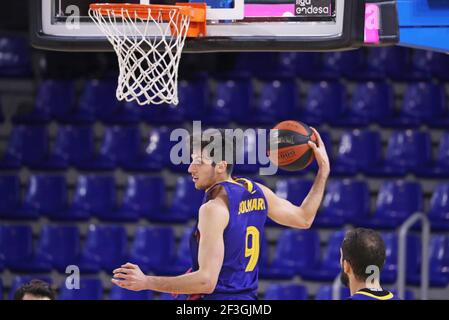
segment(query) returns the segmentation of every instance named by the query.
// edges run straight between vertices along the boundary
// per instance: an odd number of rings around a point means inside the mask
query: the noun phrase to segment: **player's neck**
[[[378,281],[376,281],[373,283],[369,283],[369,285],[364,281],[360,281],[354,280],[356,281],[351,281],[350,285],[350,289],[351,295],[352,295],[359,291],[359,290],[367,288],[368,289],[383,289]]]

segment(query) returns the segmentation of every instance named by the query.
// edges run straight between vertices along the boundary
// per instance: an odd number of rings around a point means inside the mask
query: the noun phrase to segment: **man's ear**
[[[216,167],[216,171],[219,175],[220,174],[226,173],[227,166],[227,162],[225,161],[220,161],[220,162],[216,164],[215,169]]]
[[[352,268],[347,260],[343,260],[343,271],[347,274],[353,273],[352,272]]]

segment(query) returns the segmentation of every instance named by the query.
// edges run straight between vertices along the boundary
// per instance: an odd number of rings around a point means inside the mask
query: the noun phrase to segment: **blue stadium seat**
[[[269,266],[269,268],[273,267],[281,270],[283,274],[291,277],[296,274],[302,274],[305,269],[317,267],[320,257],[320,242],[318,234],[315,230],[289,230],[282,231],[277,243],[275,254]]]
[[[445,235],[433,235],[430,240],[429,247],[429,274],[430,286],[444,288],[449,284],[449,238]],[[407,275],[407,283],[414,285],[420,285],[421,281],[420,280],[421,260],[420,256],[421,252],[421,247],[419,241],[416,246],[417,254],[419,257],[413,267]]]
[[[205,123],[210,124],[226,124],[230,122],[231,118],[231,114],[234,103],[241,103],[239,100],[239,89],[237,86],[238,80],[230,79],[217,79],[214,95],[208,105],[202,118]],[[249,92],[248,94],[248,100],[249,98]]]
[[[103,288],[101,280],[97,278],[89,278],[81,277],[80,282],[80,289],[71,289],[67,288],[64,284],[61,286],[60,291],[58,296],[58,300],[103,300]]]
[[[430,270],[430,282],[431,286],[446,287],[449,283],[449,237],[446,235],[435,235],[431,238],[429,258]]]
[[[87,81],[80,97],[78,112],[86,116],[87,119],[92,120],[99,120],[108,123],[116,123],[120,118],[121,105],[116,97],[116,90],[117,84],[115,80],[105,80],[93,79]]]
[[[323,79],[338,79],[343,77],[347,77],[351,78],[356,77],[358,72],[363,65],[363,51],[359,49],[359,50],[328,52],[324,53],[322,57],[323,59],[323,69],[318,72],[323,76]]]
[[[259,258],[259,278],[264,279],[272,280],[273,279],[278,280],[283,279],[285,280],[293,278],[294,274],[294,270],[285,270],[285,268],[278,268],[272,265],[272,259],[270,259],[269,250],[269,246],[268,241],[264,233],[260,240],[261,242]]]
[[[190,248],[190,240],[193,231],[191,227],[186,227],[183,233],[179,243],[177,249],[175,260],[175,262],[167,268],[169,274],[177,275],[186,273],[192,266],[192,260]]]
[[[388,232],[381,234],[385,244],[386,252],[386,258],[384,266],[382,270],[380,279],[382,284],[391,284],[397,282],[398,254],[398,235],[392,232]],[[419,268],[421,260],[421,249],[419,239],[416,235],[410,233],[407,237],[407,244],[406,248],[407,254],[406,261],[407,275],[407,279],[409,279],[410,275],[414,275]]]
[[[386,152],[385,161],[386,167],[390,166],[392,170],[400,169],[399,170],[415,171],[420,168],[430,165],[432,153],[430,136],[428,132],[421,132],[406,130],[408,131],[395,132],[391,137]]]
[[[45,162],[48,155],[48,142],[47,129],[42,126],[15,126],[12,131],[9,139],[7,148],[3,157],[0,161],[0,168],[9,169],[17,169],[22,166],[28,166],[32,168],[40,168]]]
[[[124,127],[120,126],[106,127],[99,153],[92,161],[86,163],[85,165],[81,166],[82,169],[93,170],[112,170],[116,167],[131,164],[135,161],[137,162],[140,148],[140,132],[137,126]]]
[[[312,83],[309,89],[304,108],[301,115],[301,119],[309,125],[318,125],[324,123],[332,123],[340,117],[343,109],[344,103],[345,89],[340,83],[336,82],[321,81],[317,83]]]
[[[152,170],[159,171],[168,166],[171,165],[170,156],[170,152],[172,144],[173,144],[170,140],[170,133],[169,129],[165,127],[159,128],[154,128],[149,132],[148,137],[148,144],[145,153],[144,159],[142,159],[142,167],[146,170]],[[171,168],[173,169],[173,165]]]
[[[203,200],[204,192],[195,189],[191,176],[182,176],[177,179],[171,206],[168,210],[157,212],[153,212],[149,218],[151,221],[158,222],[174,223],[175,222],[184,222],[197,217],[199,209]]]
[[[167,274],[167,268],[174,263],[175,255],[175,238],[173,230],[171,227],[138,227],[136,231],[133,243],[130,252],[130,262],[138,265],[145,272],[153,272],[157,274]]]
[[[294,78],[290,79],[285,79],[265,81],[261,83],[261,89],[260,94],[252,103],[250,112],[251,116],[243,119],[239,122],[246,124],[272,124],[273,122],[291,118],[298,118],[299,108],[298,101],[299,93]]]
[[[368,218],[370,206],[370,196],[368,186],[366,182],[347,179],[342,180],[333,180],[329,182],[323,202],[322,207],[313,224],[320,227],[340,227],[347,223],[362,221]]]
[[[264,300],[307,300],[308,298],[307,288],[303,285],[291,284],[272,284],[267,287],[265,294]]]
[[[28,283],[32,281],[33,280],[40,280],[45,282],[51,285],[53,284],[53,282],[50,276],[46,275],[32,275],[34,276],[26,275],[18,275],[13,278],[11,285],[11,288],[8,297],[11,301],[12,300],[17,289],[23,285]]]
[[[58,221],[78,221],[87,220],[92,214],[95,208],[102,208],[108,204],[101,202],[104,200],[97,197],[95,189],[99,189],[96,185],[100,185],[100,183],[96,183],[96,175],[78,175],[71,202],[68,205],[67,210],[57,211],[53,212],[49,217],[50,219]],[[105,177],[101,180],[108,180],[108,177]],[[108,211],[108,208],[104,209]]]
[[[5,266],[13,271],[26,272],[32,272],[32,266],[29,264],[33,257],[33,245],[32,230],[30,226],[26,225],[4,225],[3,230],[1,234],[2,238],[0,242],[5,244],[2,249],[5,260]]]
[[[416,83],[412,83],[407,86],[403,99],[401,111],[399,118],[393,123],[396,125],[419,126],[423,123],[432,124],[449,124],[449,119],[446,119],[446,123],[443,122],[443,109],[445,105],[445,94],[444,87],[427,82],[418,82]]]
[[[390,137],[386,151],[384,165],[379,167],[370,168],[367,173],[371,175],[382,176],[404,176],[406,173],[419,172],[422,168],[431,167],[431,161],[432,153],[430,136],[428,132],[420,131],[404,130],[406,131],[395,131]]]
[[[239,123],[243,123],[247,120],[253,96],[253,90],[251,80],[248,78],[235,78],[231,80],[224,80],[227,84],[222,84],[219,91],[217,91],[217,95],[216,99],[223,99],[225,105],[229,106],[232,120]]]
[[[440,141],[435,160],[432,167],[424,167],[417,170],[417,174],[421,176],[435,178],[449,178],[449,132],[445,132],[439,140]]]
[[[85,175],[80,175],[78,178],[73,201],[67,213],[60,214],[71,217],[78,217],[82,219],[91,215],[96,216],[102,219],[106,219],[111,216],[112,217],[116,208],[116,194],[115,181],[113,176]]]
[[[376,210],[374,215],[371,219],[359,222],[360,225],[375,228],[394,228],[398,226],[414,213],[423,211],[423,195],[420,183],[401,180],[397,180],[395,181],[386,181],[381,185],[376,202]]]
[[[338,149],[338,154],[336,160],[331,165],[333,174],[351,176],[382,164],[382,144],[380,135],[378,131],[362,131],[357,129],[352,131],[343,133]]]
[[[27,37],[9,36],[2,36],[0,39],[0,77],[28,77],[32,75],[31,60],[31,48]]]
[[[316,300],[332,300],[332,286],[330,285],[324,285],[320,286],[316,294],[315,299]],[[349,298],[350,296],[350,292],[349,288],[344,287],[340,287],[340,300],[345,300]]]
[[[192,121],[200,119],[203,115],[205,110],[209,94],[208,85],[208,77],[203,74],[197,74],[196,76],[188,80],[181,80],[178,84],[178,88],[179,106],[177,106],[178,111],[184,109],[184,113],[183,120],[190,120]],[[164,123],[170,123],[169,118],[172,116],[173,112],[171,112],[166,115],[169,116]]]
[[[153,212],[159,212],[164,210],[165,206],[165,189],[163,177],[150,177],[142,175],[128,176],[126,187],[122,201],[122,203],[118,210],[119,211],[118,216],[125,217],[129,220],[136,220],[139,218],[150,218]]]
[[[344,117],[337,121],[337,124],[346,125],[363,126],[372,123],[380,123],[391,118],[393,114],[394,98],[392,87],[388,83],[382,82],[364,82],[357,84],[354,90],[350,106],[345,112]]]
[[[61,80],[45,80],[38,85],[34,106],[30,113],[16,115],[13,119],[14,123],[35,124],[44,124],[46,123],[54,118],[63,122],[69,122],[74,119],[71,119],[76,97],[76,94],[74,82]]]
[[[60,272],[65,272],[67,266],[72,265],[78,265],[80,254],[80,233],[78,227],[74,226],[52,225],[44,225],[42,228],[39,240],[36,249],[35,259],[33,260],[33,264],[39,266],[45,266],[49,265]]]
[[[429,80],[433,77],[439,78],[443,80],[447,80],[448,76],[445,71],[449,66],[449,60],[447,56],[443,53],[438,52],[434,51],[422,50],[414,50],[413,54],[412,61],[413,72],[416,78],[424,79],[425,80]]]
[[[337,277],[341,270],[340,259],[340,250],[343,240],[345,236],[345,231],[335,231],[330,237],[327,244],[323,259],[320,261],[319,265],[309,269],[305,269],[302,274],[302,278],[307,280],[318,281],[333,281]]]
[[[49,166],[55,168],[65,168],[69,166],[73,166],[78,168],[87,167],[93,161],[94,149],[95,149],[93,132],[91,127],[85,126],[74,126],[68,125],[57,128],[58,130],[52,154],[49,160]]]
[[[0,225],[0,264],[0,272],[2,272],[5,267],[5,255],[6,247],[5,249],[6,244],[3,240],[4,238],[3,233],[5,232],[4,230],[5,226],[1,224]]]
[[[113,285],[110,292],[109,299],[112,300],[153,300],[154,296],[154,294],[151,290],[135,291],[127,290],[115,285]]]
[[[0,193],[2,196],[2,201],[0,201],[0,217],[5,218],[11,218],[15,217],[16,213],[19,209],[21,204],[21,194],[20,181],[18,176],[10,175],[2,175],[0,178]]]
[[[278,179],[276,182],[276,195],[282,198],[287,200],[296,205],[300,205],[305,198],[309,192],[311,188],[313,183],[311,180],[307,180],[298,178],[288,178],[286,179]]]
[[[51,217],[57,215],[67,209],[67,193],[65,176],[59,175],[55,175],[37,174],[31,176],[29,182],[23,205],[16,213],[15,218],[35,218],[45,215]]]
[[[127,251],[127,238],[126,231],[123,226],[117,225],[92,225],[89,226],[86,242],[82,251],[80,262],[80,271],[88,273],[100,271],[98,270],[101,269],[107,272],[110,272],[116,268],[119,267],[127,262],[126,260],[128,256]]]
[[[386,78],[391,78],[395,80],[408,80],[407,77],[409,74],[410,66],[409,64],[410,50],[406,48],[397,46],[381,47],[367,49],[366,66],[359,72],[361,79],[378,80],[383,80]]]
[[[449,132],[446,132],[441,139],[441,141],[438,150],[436,161],[436,167],[437,171],[440,176],[444,174],[445,176],[449,176]]]
[[[158,108],[144,107],[141,111],[141,119],[152,124],[173,125],[177,125],[187,120],[196,120],[200,119],[204,112],[206,107],[206,103],[208,95],[207,78],[202,74],[197,74],[191,75],[189,80],[180,80],[178,83],[178,93],[179,103],[177,106],[173,105],[163,104]]]
[[[430,207],[429,211],[428,216],[431,222],[432,228],[434,230],[445,231],[449,231],[449,183],[441,183],[436,186],[433,192],[430,202]]]
[[[446,287],[449,283],[449,237],[446,235],[435,235],[431,238],[429,258],[430,268],[430,282],[431,286]]]
[[[323,61],[321,53],[311,52],[299,52],[297,53],[289,53],[292,61],[286,66],[294,65],[295,75],[301,79],[310,80],[322,80],[324,75],[319,71],[323,70]]]

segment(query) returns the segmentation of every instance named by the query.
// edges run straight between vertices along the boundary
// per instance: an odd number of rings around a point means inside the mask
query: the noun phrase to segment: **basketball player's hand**
[[[139,266],[129,263],[128,263],[118,268],[113,271],[114,279],[113,277],[112,282],[122,288],[134,291],[138,291],[145,290],[145,288],[147,277],[141,270]]]
[[[328,155],[325,146],[321,137],[317,130],[315,128],[311,128],[311,129],[314,133],[317,139],[317,143],[315,145],[315,143],[311,141],[307,142],[312,149],[318,165],[319,167],[319,173],[326,175],[326,177],[329,175],[330,171],[330,165]]]

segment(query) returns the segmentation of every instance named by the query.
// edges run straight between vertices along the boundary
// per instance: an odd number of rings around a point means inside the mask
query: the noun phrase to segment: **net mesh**
[[[142,18],[142,15],[125,8],[117,10],[104,9],[100,10],[90,10],[89,15],[106,36],[118,56],[119,70],[118,84],[116,92],[117,99],[121,101],[136,102],[141,105],[168,103],[178,105],[178,68],[190,21],[190,17],[181,13],[175,8],[161,10],[148,7],[148,17]]]

